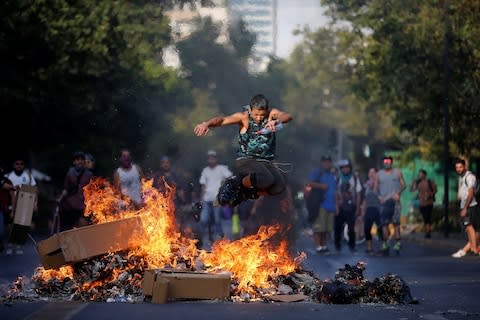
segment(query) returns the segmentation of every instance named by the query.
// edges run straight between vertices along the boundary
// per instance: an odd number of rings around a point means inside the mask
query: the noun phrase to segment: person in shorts
[[[468,240],[464,247],[460,249],[451,256],[454,258],[461,258],[468,255],[478,256],[479,254],[477,250],[476,225],[475,227],[478,203],[475,197],[475,191],[478,183],[474,174],[466,168],[466,162],[462,159],[457,159],[455,162],[455,168],[456,172],[459,177],[458,184],[458,197],[460,201],[460,207],[459,218],[462,226],[465,230]]]
[[[315,173],[312,173],[311,181],[307,185],[306,187],[323,189],[324,193],[323,201],[322,201],[318,210],[318,215],[313,224],[312,228],[317,252],[328,254],[329,250],[327,243],[329,235],[333,232],[333,228],[336,209],[335,199],[337,184],[335,178],[331,172],[332,164],[332,160],[330,156],[322,156],[321,161],[321,167],[322,173],[320,176],[319,182],[314,182]]]
[[[397,255],[400,253],[401,245],[400,225],[401,203],[400,201],[401,193],[405,190],[406,186],[402,173],[399,169],[393,167],[393,158],[390,156],[383,156],[383,164],[384,168],[377,173],[377,177],[376,190],[379,196],[381,207],[380,215],[383,231],[382,253],[385,255],[389,255],[389,240],[391,236],[395,237],[395,242],[393,249]],[[389,225],[393,223],[394,229],[393,235],[391,235]]]

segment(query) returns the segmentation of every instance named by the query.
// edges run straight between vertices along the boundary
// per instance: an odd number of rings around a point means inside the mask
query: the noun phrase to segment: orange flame
[[[94,177],[89,184],[85,186],[83,190],[85,199],[85,207],[84,216],[90,216],[94,223],[104,223],[131,217],[138,213],[134,209],[131,200],[123,196],[104,178]]]
[[[105,178],[93,178],[89,184],[84,187],[84,192],[86,208],[84,215],[89,216],[94,223],[104,223],[126,218],[137,216],[141,218],[144,234],[134,240],[130,254],[143,257],[149,268],[161,268],[167,266],[176,267],[179,262],[183,262],[193,270],[197,259],[202,259],[208,272],[225,271],[231,272],[234,279],[238,281],[238,293],[244,292],[253,293],[255,288],[268,288],[272,286],[271,280],[277,276],[287,274],[298,268],[305,255],[301,255],[295,259],[289,254],[287,241],[282,240],[276,245],[271,244],[272,237],[279,234],[280,226],[262,226],[257,234],[235,241],[220,240],[213,244],[213,249],[211,253],[196,249],[197,240],[184,237],[176,228],[173,195],[176,189],[167,186],[167,193],[163,194],[152,186],[154,180],[146,180],[142,181],[144,204],[141,208],[135,208],[130,200],[121,195]],[[63,267],[58,270],[44,270],[39,273],[45,279],[52,277],[60,278],[73,275],[73,269],[69,267]],[[111,277],[101,281],[110,281],[115,279],[125,270],[113,270]],[[84,290],[101,284],[101,282],[94,281],[83,285]]]
[[[137,215],[141,218],[142,224],[145,234],[132,243],[132,247],[137,247],[134,253],[144,256],[150,268],[159,268],[168,265],[175,267],[180,259],[186,260],[192,265],[197,255],[196,241],[182,236],[176,229],[173,200],[172,196],[176,190],[171,187],[167,187],[168,191],[165,195],[152,186],[153,180],[142,180],[142,186],[144,202],[144,206],[137,210],[129,199],[119,194],[106,179],[94,178],[84,189],[86,209],[84,214],[91,217],[95,223],[103,223],[131,217]]]
[[[62,280],[66,279],[67,278],[73,279],[74,273],[74,269],[70,266],[64,266],[57,269],[49,269],[47,270],[42,267],[37,268],[34,278],[36,277],[40,278],[45,281],[48,281],[53,279]]]
[[[261,288],[267,288],[272,287],[271,280],[277,276],[281,275],[285,275],[296,270],[299,266],[300,262],[304,259],[305,255],[301,254],[297,259],[293,259],[288,252],[288,245],[285,240],[281,240],[278,246],[274,246],[270,242],[273,236],[277,234],[280,230],[280,225],[270,226],[261,226],[256,235],[251,235],[236,241],[220,240],[213,245],[213,249],[211,253],[202,253],[202,258],[211,271],[215,271],[222,270],[231,272],[234,278],[238,279],[238,291],[253,293],[252,287]]]

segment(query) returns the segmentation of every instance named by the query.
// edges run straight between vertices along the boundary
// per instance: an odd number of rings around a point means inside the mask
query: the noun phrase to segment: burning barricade
[[[256,234],[234,241],[220,240],[213,244],[211,252],[196,249],[196,240],[184,237],[176,230],[172,198],[169,193],[163,194],[152,188],[151,181],[145,181],[143,186],[145,206],[138,210],[126,202],[119,206],[120,197],[105,179],[95,178],[84,190],[86,201],[85,214],[93,221],[93,225],[60,233],[39,243],[38,247],[43,267],[37,268],[31,279],[18,278],[3,296],[4,303],[19,300],[53,300],[119,302],[140,302],[144,300],[159,303],[180,299],[221,299],[233,301],[302,301],[328,303],[409,303],[413,301],[408,287],[402,279],[393,275],[387,275],[370,282],[362,276],[366,265],[362,263],[339,270],[334,281],[322,281],[309,272],[301,270],[301,264],[306,255],[302,253],[295,257],[290,254],[280,226],[262,226]]]

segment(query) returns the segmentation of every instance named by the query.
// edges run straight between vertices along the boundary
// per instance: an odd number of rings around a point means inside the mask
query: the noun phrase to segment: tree
[[[252,48],[256,41],[256,34],[249,31],[244,20],[240,19],[230,25],[229,30],[229,35],[230,41],[235,51],[237,57],[243,60],[245,66],[248,58],[252,52]]]
[[[454,153],[468,156],[479,156],[477,137],[480,130],[477,125],[480,113],[478,84],[480,79],[480,53],[478,39],[480,28],[476,20],[480,13],[480,4],[476,1],[460,1],[450,2],[447,11],[449,19],[445,21],[444,1],[435,0],[423,1],[352,1],[323,0],[323,3],[329,6],[331,16],[348,22],[357,38],[366,44],[358,47],[361,64],[356,78],[351,83],[355,93],[370,104],[393,115],[394,123],[400,130],[401,134],[398,138],[399,145],[406,149],[413,145],[417,151],[440,159],[443,134],[443,116],[441,111],[444,95],[444,32],[448,32],[449,44],[449,75],[450,89],[449,93],[451,149]]]
[[[5,122],[4,130],[15,135],[14,143],[3,140],[2,150],[12,153],[16,151],[28,149],[46,161],[55,159],[51,166],[58,169],[58,160],[68,159],[74,149],[84,149],[97,153],[98,158],[112,159],[112,155],[122,145],[130,146],[139,153],[145,150],[145,142],[154,122],[148,114],[162,104],[153,105],[152,101],[165,102],[181,84],[175,73],[164,68],[158,61],[158,55],[171,39],[168,20],[162,13],[163,8],[155,1],[55,1],[51,2],[20,0],[16,1],[3,1],[0,5],[0,58],[4,66],[2,77],[0,81],[3,119],[12,119]],[[21,123],[12,120],[21,119]]]
[[[289,59],[286,67],[289,81],[285,91],[284,100],[285,104],[300,109],[295,118],[298,129],[296,133],[304,143],[306,153],[302,159],[319,159],[319,153],[328,153],[345,157],[355,158],[357,164],[364,166],[371,165],[373,160],[363,158],[363,152],[358,151],[367,144],[374,150],[373,155],[380,155],[380,141],[384,141],[391,134],[387,124],[383,127],[378,119],[381,115],[377,114],[364,100],[358,98],[352,91],[351,87],[352,79],[356,77],[358,66],[355,37],[349,29],[335,29],[326,27],[313,31],[307,29],[303,30],[304,40],[297,46]],[[332,142],[330,138],[332,130],[335,130],[336,140],[340,138],[336,135],[341,132],[347,147],[338,150],[337,141]]]

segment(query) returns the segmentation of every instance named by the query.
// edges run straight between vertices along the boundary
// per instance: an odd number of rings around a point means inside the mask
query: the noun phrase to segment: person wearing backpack
[[[413,192],[418,191],[419,209],[423,219],[425,232],[425,238],[431,238],[432,226],[432,215],[433,207],[435,200],[435,195],[437,191],[437,187],[435,183],[431,180],[427,178],[427,173],[424,169],[420,169],[418,175],[417,179],[413,181],[410,190]]]
[[[332,164],[332,159],[329,155],[321,157],[321,167],[316,169],[311,173],[309,181],[306,185],[305,190],[307,191],[306,196],[306,205],[308,212],[309,222],[312,227],[317,253],[329,254],[329,250],[327,244],[328,236],[332,233],[336,208],[335,204],[336,180],[331,172]]]
[[[477,248],[476,222],[477,216],[477,209],[478,205],[475,194],[478,189],[478,182],[475,176],[471,171],[467,170],[465,160],[461,159],[457,159],[455,162],[455,168],[456,172],[459,177],[458,184],[458,197],[460,201],[460,208],[459,217],[461,224],[465,230],[468,240],[464,247],[460,249],[451,256],[454,258],[461,258],[465,256],[479,256]]]
[[[341,241],[345,224],[348,226],[348,244],[352,253],[355,252],[356,239],[355,234],[355,225],[356,217],[360,215],[360,204],[362,187],[360,182],[353,173],[352,168],[352,163],[348,160],[339,160],[340,173],[336,195],[336,213],[334,221],[334,238],[335,246],[337,251],[341,251]]]

